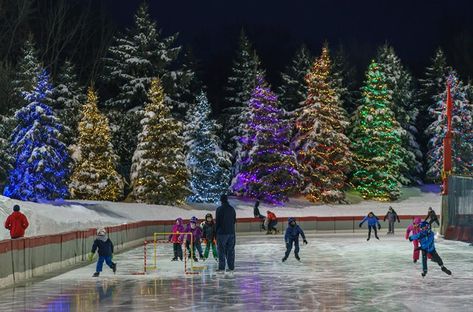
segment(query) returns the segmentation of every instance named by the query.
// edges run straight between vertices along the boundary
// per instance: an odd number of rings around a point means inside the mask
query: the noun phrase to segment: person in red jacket
[[[24,236],[25,232],[25,231],[29,225],[28,221],[25,215],[20,212],[20,206],[15,204],[13,208],[14,212],[10,215],[8,216],[5,222],[5,228],[9,230],[10,230],[10,235],[12,239],[20,238]]]
[[[265,234],[274,234],[278,233],[278,231],[275,226],[277,225],[277,219],[276,215],[272,212],[268,210],[267,213],[267,233]]]

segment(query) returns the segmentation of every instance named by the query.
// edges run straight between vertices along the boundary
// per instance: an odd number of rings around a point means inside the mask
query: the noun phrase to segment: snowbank
[[[207,204],[195,204],[179,207],[130,203],[122,203],[94,201],[77,201],[73,200],[50,203],[42,203],[24,202],[0,196],[0,218],[3,222],[11,212],[14,204],[19,204],[22,212],[26,214],[30,222],[30,227],[27,231],[27,236],[56,233],[106,225],[114,225],[143,220],[170,220],[180,217],[187,219],[193,216],[203,219],[206,213],[215,211],[217,205]],[[425,214],[429,206],[433,207],[436,212],[440,213],[441,198],[438,188],[426,185],[420,188],[404,188],[402,197],[398,201],[392,202],[365,201],[356,195],[350,193],[346,196],[350,204],[322,205],[315,205],[302,198],[293,198],[284,206],[278,207],[264,204],[260,204],[260,211],[263,215],[269,209],[275,212],[278,217],[301,216],[341,216],[366,215],[370,210],[379,216],[383,216],[390,205],[401,215],[412,214]],[[253,217],[253,209],[254,201],[230,198],[230,202],[236,209],[238,217]],[[0,239],[9,238],[8,230],[1,230]]]

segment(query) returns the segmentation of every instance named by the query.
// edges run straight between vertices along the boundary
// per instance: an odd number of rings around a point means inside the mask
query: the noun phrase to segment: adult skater
[[[288,220],[288,226],[286,230],[284,238],[286,245],[286,250],[285,255],[282,260],[282,263],[286,261],[291,251],[293,245],[295,246],[294,253],[296,259],[300,262],[299,251],[299,235],[302,237],[304,245],[308,243],[306,239],[303,231],[297,223],[296,225],[296,219],[291,216]]]
[[[412,223],[407,227],[405,236],[406,240],[412,235],[418,234],[420,232],[420,228],[421,218],[417,217],[415,217]],[[419,247],[419,241],[417,240],[412,240],[413,246],[413,262],[416,263],[419,259],[420,250]]]
[[[276,215],[272,212],[268,210],[266,219],[267,221],[267,233],[265,234],[276,234],[278,231],[275,226],[277,225],[277,219]]]
[[[451,276],[451,271],[446,268],[443,264],[442,260],[438,254],[435,248],[434,242],[435,234],[431,229],[429,223],[425,221],[420,223],[420,232],[409,237],[409,241],[419,240],[420,244],[420,248],[422,251],[422,267],[423,271],[421,275],[424,277],[427,273],[428,268],[427,267],[427,256],[430,254],[432,257],[432,261],[436,262],[440,266],[442,271]]]
[[[366,216],[365,216],[361,223],[359,225],[360,229],[365,221],[369,222],[368,223],[368,236],[367,241],[371,240],[370,239],[371,233],[372,228],[374,230],[375,238],[379,240],[377,233],[376,224],[379,230],[380,228],[381,230],[381,226],[379,222],[378,217],[375,216],[373,212],[371,212]]]
[[[264,223],[265,217],[262,215],[261,214],[259,208],[260,203],[258,199],[255,203],[253,213],[254,211],[254,217],[262,220],[261,228],[264,230],[266,230]]]
[[[384,221],[385,223],[387,218],[388,220],[389,228],[387,234],[394,234],[394,226],[396,219],[399,224],[400,222],[400,220],[398,215],[390,205],[388,211],[384,217],[383,223]]]
[[[236,213],[234,208],[229,204],[227,195],[221,195],[221,206],[218,207],[216,211],[216,226],[217,244],[219,261],[217,273],[225,271],[226,263],[228,266],[228,272],[234,272],[235,252],[235,235]]]
[[[105,228],[101,228],[97,230],[97,236],[93,244],[92,249],[89,255],[89,261],[92,261],[94,255],[98,248],[99,256],[96,267],[96,272],[92,275],[97,278],[102,270],[104,260],[108,266],[112,269],[115,274],[117,267],[116,263],[112,262],[113,257],[114,247],[112,241],[107,237]]]
[[[13,208],[13,213],[8,216],[6,220],[4,225],[6,229],[10,231],[10,237],[13,239],[24,237],[25,231],[28,227],[29,223],[26,216],[22,213],[20,211],[20,206],[18,205],[14,205]]]
[[[431,227],[433,223],[437,223],[438,226],[440,226],[438,218],[435,212],[432,208],[431,206],[430,208],[429,206],[427,215],[424,221],[428,222]]]

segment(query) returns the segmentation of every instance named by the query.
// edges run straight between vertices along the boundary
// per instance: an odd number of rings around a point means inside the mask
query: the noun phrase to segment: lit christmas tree
[[[347,175],[351,169],[352,157],[350,150],[350,141],[345,134],[348,123],[348,117],[332,84],[330,75],[332,66],[327,46],[325,46],[320,57],[316,60],[306,78],[308,89],[308,95],[303,107],[297,112],[296,125],[296,134],[293,140],[293,144],[296,151],[299,165],[299,170],[304,177],[304,184],[301,192],[311,201],[337,202],[343,201],[345,196],[343,191],[346,187]]]
[[[453,140],[452,139],[453,167],[453,173],[461,175],[471,175],[473,172],[473,105],[466,100],[466,89],[458,78],[455,72],[452,69],[447,79],[451,86],[451,93],[453,105],[452,116]],[[446,104],[447,93],[445,85],[444,90],[435,97],[436,101],[430,108],[429,112],[434,122],[426,129],[426,133],[429,137],[427,160],[428,168],[427,173],[427,177],[430,181],[437,182],[441,182],[441,175],[443,168],[443,140],[447,131]]]
[[[402,145],[403,129],[395,119],[394,114],[390,108],[391,104],[391,99],[385,76],[377,62],[372,61],[368,69],[364,86],[362,90],[362,101],[355,114],[355,119],[351,136],[353,150],[355,154],[356,168],[352,175],[352,182],[364,198],[380,200],[396,200],[400,195],[400,185],[399,181],[401,173],[407,166],[403,161],[407,152]]]
[[[189,117],[187,136],[189,150],[186,161],[191,177],[190,183],[193,195],[189,196],[189,200],[195,202],[218,202],[221,195],[228,192],[230,180],[230,169],[231,167],[230,154],[222,150],[218,144],[219,140],[215,133],[216,127],[215,121],[210,119],[211,108],[203,91],[197,98],[197,106],[190,112]]]
[[[33,91],[24,93],[26,100],[29,104],[16,112],[16,117],[18,124],[12,135],[11,147],[14,157],[13,168],[10,173],[8,184],[4,191],[4,195],[13,198],[32,201],[49,200],[66,197],[68,193],[66,182],[69,172],[69,157],[67,149],[62,140],[62,127],[53,113],[52,109],[43,102],[51,93],[48,74],[44,69],[36,78],[37,84]]]
[[[108,120],[98,109],[98,98],[96,93],[91,86],[87,93],[87,100],[86,104],[82,106],[82,118],[78,126],[78,134],[77,150],[74,151],[73,156],[75,163],[74,170],[70,180],[69,189],[72,198],[94,200],[104,200],[115,201],[120,199],[123,195],[124,182],[122,177],[116,172],[116,165],[118,158],[115,154],[111,142],[111,135]]]
[[[182,203],[190,192],[188,186],[189,175],[185,163],[184,143],[181,135],[183,126],[171,116],[170,110],[164,102],[165,95],[159,79],[156,78],[152,80],[148,96],[149,100],[145,107],[144,117],[141,122],[142,130],[138,137],[138,145],[133,157],[131,172],[131,178],[134,196],[137,201],[152,204],[171,204]]]
[[[301,178],[296,168],[296,156],[289,146],[290,129],[284,118],[284,111],[278,107],[277,97],[266,84],[262,78],[258,78],[256,86],[249,101],[250,111],[250,118],[247,124],[247,136],[241,138],[243,145],[241,163],[242,169],[234,180],[232,187],[235,192],[254,198],[277,204],[288,200],[288,195],[295,192],[299,185]]]

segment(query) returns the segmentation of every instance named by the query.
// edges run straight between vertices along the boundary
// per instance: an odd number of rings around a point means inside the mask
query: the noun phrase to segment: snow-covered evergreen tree
[[[385,75],[388,88],[392,99],[390,108],[394,112],[396,119],[405,131],[403,137],[403,146],[408,152],[404,161],[408,166],[406,170],[402,173],[402,178],[400,182],[404,184],[413,184],[420,183],[422,171],[422,153],[419,145],[417,141],[418,131],[416,127],[416,122],[418,114],[418,99],[414,83],[413,78],[406,68],[402,65],[401,61],[391,46],[385,44],[378,50],[377,61]]]
[[[403,170],[408,167],[404,162],[406,151],[402,145],[402,138],[404,130],[396,120],[391,108],[391,96],[387,84],[386,78],[380,66],[373,60],[367,71],[365,83],[362,89],[363,97],[360,105],[355,113],[353,127],[351,135],[353,151],[355,155],[356,168],[352,174],[352,182],[363,197],[379,200],[396,200],[400,195],[400,180]]]
[[[350,114],[354,112],[356,108],[356,98],[358,97],[358,93],[355,89],[355,83],[356,79],[355,74],[355,68],[351,66],[348,60],[348,56],[344,48],[340,45],[337,50],[333,53],[333,59],[330,78],[332,82],[333,87],[341,102],[344,109]]]
[[[471,175],[473,172],[473,105],[469,103],[466,97],[466,89],[457,76],[456,72],[451,70],[448,76],[448,80],[451,86],[451,94],[453,103],[452,120],[452,126],[454,134],[452,142],[453,164],[453,173],[461,175]],[[447,90],[446,92],[446,84],[444,90],[435,97],[435,105],[432,105],[429,112],[434,122],[428,126],[425,133],[429,136],[427,159],[428,168],[427,173],[427,177],[430,181],[437,182],[441,181],[443,166],[443,140],[446,134],[447,129],[446,106]]]
[[[141,121],[142,129],[138,137],[138,144],[133,156],[131,171],[131,179],[134,197],[137,201],[153,204],[171,204],[182,203],[190,192],[188,186],[189,174],[185,164],[184,141],[182,137],[182,124],[171,116],[171,111],[164,101],[165,95],[159,78],[152,79],[147,102],[144,111],[144,117]]]
[[[17,126],[12,134],[11,147],[14,157],[13,168],[10,172],[8,183],[4,191],[4,195],[13,198],[32,201],[57,199],[66,197],[68,193],[66,182],[69,172],[69,156],[66,145],[62,141],[62,126],[54,115],[52,109],[43,102],[51,92],[48,73],[43,69],[36,79],[37,83],[33,91],[24,93],[25,99],[29,104],[16,112]]]
[[[51,104],[52,108],[54,109],[57,116],[65,127],[64,136],[65,142],[69,145],[75,142],[78,136],[78,132],[77,128],[80,120],[81,120],[81,105],[85,102],[84,93],[84,88],[80,85],[76,74],[75,67],[69,60],[66,60],[61,68],[56,81],[56,86],[52,95]]]
[[[282,84],[279,89],[279,101],[281,104],[283,109],[290,113],[301,106],[307,97],[307,86],[305,82],[305,78],[309,71],[312,63],[312,57],[309,51],[305,45],[302,45],[295,55],[291,62],[291,63],[281,75],[282,79]]]
[[[304,183],[301,191],[310,201],[341,202],[345,199],[344,191],[347,181],[347,174],[351,171],[353,155],[350,150],[350,141],[345,133],[348,125],[348,116],[333,85],[331,73],[332,65],[327,46],[323,46],[321,55],[314,63],[306,78],[308,95],[302,108],[297,111],[296,126],[296,133],[293,139],[293,145],[297,155],[299,172],[304,176]]]
[[[11,128],[9,124],[11,123],[10,118],[0,114],[0,185],[3,185],[8,175],[8,173],[12,168],[11,166],[13,159],[9,150],[9,137],[11,133]]]
[[[93,200],[104,200],[115,201],[120,199],[123,195],[124,183],[123,179],[116,170],[116,165],[118,158],[114,152],[111,143],[111,135],[108,120],[98,109],[98,96],[91,86],[87,93],[87,101],[81,108],[81,119],[78,125],[77,149],[73,152],[73,156],[75,163],[73,173],[70,180],[69,187],[71,198]]]
[[[241,145],[239,141],[241,137],[245,136],[245,126],[249,118],[248,103],[252,92],[256,85],[256,78],[259,74],[263,75],[260,62],[255,50],[252,47],[243,30],[240,35],[239,48],[229,77],[227,83],[226,90],[226,96],[225,100],[228,107],[224,111],[223,118],[224,129],[223,138],[224,148],[231,153],[234,161],[240,157]],[[239,170],[238,164],[233,170],[233,175],[237,174]]]
[[[216,135],[216,126],[215,121],[210,118],[211,108],[204,91],[196,99],[196,106],[189,115],[188,125],[189,125],[186,135],[187,139],[188,151],[186,159],[186,163],[190,173],[190,182],[192,194],[188,199],[193,202],[218,202],[221,195],[228,192],[230,181],[230,171],[231,165],[230,154],[222,150],[219,145],[219,139]]]

